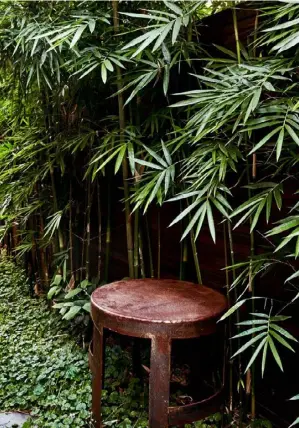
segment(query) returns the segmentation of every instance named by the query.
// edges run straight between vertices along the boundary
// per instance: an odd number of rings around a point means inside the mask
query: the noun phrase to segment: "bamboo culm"
[[[133,236],[132,225],[132,221],[130,209],[129,194],[129,186],[128,182],[129,172],[127,157],[125,155],[122,162],[122,164],[124,195],[125,215],[126,219],[126,224],[127,246],[128,257],[129,275],[132,279],[134,277]],[[120,137],[120,145],[125,143],[124,135],[125,125],[125,121],[124,102],[123,93],[119,93],[123,87],[123,81],[121,69],[117,64],[116,68],[117,78],[118,100],[119,119]],[[119,31],[118,0],[112,0],[113,13],[113,17],[114,33],[117,35]]]

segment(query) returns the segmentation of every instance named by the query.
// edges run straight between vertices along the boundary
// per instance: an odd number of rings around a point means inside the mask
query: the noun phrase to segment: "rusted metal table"
[[[187,282],[172,280],[141,279],[137,280],[120,281],[100,287],[93,292],[91,299],[91,313],[94,324],[93,349],[90,353],[89,362],[93,374],[92,397],[92,409],[96,428],[101,428],[101,396],[103,377],[103,329],[106,328],[124,335],[140,338],[151,338],[149,410],[149,428],[165,428],[171,425],[180,425],[197,420],[209,415],[218,409],[221,389],[203,401],[182,406],[174,407],[169,407],[171,348],[172,339],[188,339],[211,334],[216,331],[216,321],[226,308],[226,300],[223,295],[207,287]]]

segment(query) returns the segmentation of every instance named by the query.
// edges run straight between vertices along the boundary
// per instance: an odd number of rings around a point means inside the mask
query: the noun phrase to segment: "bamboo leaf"
[[[235,325],[249,325],[251,326],[257,324],[266,324],[264,325],[268,324],[268,320],[266,319],[264,320],[249,320],[240,322]]]
[[[165,176],[166,171],[163,171],[160,175],[154,187],[146,204],[144,209],[144,213],[145,213],[149,205],[157,194],[160,188],[160,186]]]
[[[222,321],[227,318],[231,315],[237,310],[245,303],[247,299],[244,299],[239,301],[235,304],[221,317],[219,321]]]
[[[239,354],[243,352],[256,342],[260,340],[266,336],[268,334],[265,332],[263,332],[259,334],[251,339],[242,346],[238,350],[232,357],[233,358]]]
[[[172,164],[172,159],[170,154],[168,150],[163,141],[162,139],[161,142],[161,143],[165,159],[168,165],[171,166]]]
[[[296,133],[289,125],[285,125],[285,127],[291,137],[296,144],[299,145],[299,138]]]
[[[262,362],[262,377],[263,379],[265,369],[266,361],[268,346],[269,343],[267,339],[267,343],[266,341],[263,351]]]
[[[169,81],[169,66],[167,65],[166,64],[164,68],[163,83],[163,87],[164,95],[166,96],[168,91]]]
[[[252,233],[259,219],[261,213],[266,203],[266,199],[265,199],[260,202],[260,203],[252,220],[251,226],[250,229],[250,233]]]
[[[225,209],[215,198],[212,197],[210,198],[212,202],[218,210],[221,214],[222,213],[225,218],[229,218],[229,214],[228,213]]]
[[[101,77],[104,84],[106,83],[107,79],[107,71],[104,61],[101,65]]]
[[[274,191],[274,196],[276,203],[278,209],[280,210],[282,206],[282,204],[281,189],[279,188],[275,188]]]
[[[298,424],[299,424],[299,417],[288,427],[290,428]]]
[[[133,176],[135,172],[135,168],[134,151],[134,147],[132,143],[130,142],[127,143],[128,156],[129,162],[131,173]]]
[[[88,22],[89,29],[91,34],[94,32],[96,24],[96,21],[93,19],[89,19]]]
[[[169,21],[169,19],[158,15],[148,14],[142,14],[126,12],[120,12],[120,14],[121,14],[132,17],[148,19],[149,20],[155,20],[164,22],[168,23]],[[154,12],[156,12],[155,10]]]
[[[293,20],[274,26],[273,26],[270,28],[263,30],[263,32],[272,32],[274,31],[283,29],[298,25],[296,24],[299,24],[299,18]]]
[[[233,58],[233,59],[237,59],[237,55],[232,51],[219,45],[215,44],[214,45],[217,49]]]
[[[275,315],[277,316],[272,316],[270,317],[270,321],[284,321],[292,318],[290,317],[292,316]]]
[[[165,26],[163,30],[160,35],[156,41],[156,42],[153,48],[152,52],[156,51],[162,44],[164,41],[166,37],[172,28],[173,26],[173,22],[171,22],[166,25]]]
[[[151,162],[146,161],[139,159],[134,158],[134,161],[139,164],[150,167],[151,168],[157,170],[162,170],[163,168],[159,165],[154,164]]]
[[[186,199],[193,196],[197,196],[197,198],[200,194],[200,192],[198,191],[194,191],[192,192],[182,193],[168,200],[168,202],[178,201],[179,200]]]
[[[107,69],[108,70],[112,72],[114,71],[114,69],[113,65],[109,59],[105,59],[104,62],[104,64]]]
[[[145,47],[149,45],[154,39],[158,37],[161,32],[160,28],[158,28],[153,30],[152,30],[134,39],[124,46],[121,50],[126,50],[136,45],[145,41],[146,40],[150,41],[149,42]]]
[[[265,337],[260,343],[258,346],[255,350],[245,370],[245,374],[252,365],[255,360],[262,349],[263,347],[267,346],[267,337]]]
[[[114,172],[116,175],[121,165],[125,154],[127,149],[126,144],[124,144],[119,151],[116,161],[115,166]]]
[[[170,9],[178,15],[183,15],[183,12],[181,8],[174,3],[176,2],[172,2],[164,1],[164,2],[169,9]]]
[[[214,221],[213,215],[210,203],[207,199],[206,205],[207,207],[207,216],[210,233],[215,244],[216,240],[216,235]]]
[[[192,218],[185,230],[182,236],[181,240],[183,240],[190,232],[193,228],[196,222],[202,213],[204,209],[205,205],[203,203]]]
[[[250,152],[249,155],[250,155],[259,149],[267,143],[276,133],[280,131],[281,127],[278,127],[276,128],[270,132],[257,144],[255,146]],[[287,125],[286,126],[287,128]]]
[[[254,327],[252,328],[242,332],[232,337],[232,339],[237,338],[243,337],[248,335],[252,335],[254,333],[264,330],[268,328],[268,327],[266,324],[258,327]]]
[[[135,89],[132,92],[126,101],[124,105],[125,106],[133,99],[135,95],[149,83],[156,77],[157,72],[154,71],[154,72],[147,73],[144,77],[142,75],[141,78],[142,78],[139,82]]]
[[[277,140],[276,149],[276,160],[278,163],[281,154],[282,148],[284,137],[284,128],[282,128],[280,132]]]
[[[258,195],[250,199],[242,204],[236,209],[231,213],[230,218],[231,218],[239,214],[243,211],[252,206],[253,205],[258,205],[260,201],[264,200],[263,199],[263,195]],[[255,207],[254,208],[255,210]]]
[[[98,67],[98,63],[93,64],[90,68],[89,68],[81,75],[80,75],[79,79],[81,79],[90,73],[97,67]]]
[[[270,329],[270,331],[269,331],[272,336],[285,347],[289,349],[293,352],[295,352],[295,351],[288,342],[284,339],[278,334],[274,331]]]
[[[203,206],[203,210],[197,224],[197,226],[195,234],[195,240],[197,239],[202,227],[202,225],[206,215],[206,211],[207,207],[205,203]]]
[[[186,208],[173,220],[169,226],[170,227],[172,226],[184,218],[193,208],[197,206],[199,201],[195,200],[197,201],[194,202]]]
[[[269,335],[268,340],[271,351],[278,366],[280,367],[281,371],[283,371],[283,368],[281,360],[275,345],[272,338]]]
[[[164,172],[166,173],[165,176],[165,188],[164,186],[165,198],[167,194],[169,189],[170,179],[170,172],[171,171],[167,170]]]
[[[253,312],[255,313],[250,313],[251,315],[257,317],[262,318],[269,319],[269,315],[264,313],[259,313]]]
[[[286,279],[285,282],[293,280],[293,279],[298,277],[299,275],[299,270],[297,271]]]
[[[279,326],[276,324],[271,324],[271,329],[273,329],[280,333],[280,334],[293,341],[298,342],[296,338],[293,336],[287,331],[280,326]]]
[[[85,29],[86,29],[87,25],[80,25],[75,33],[75,34],[70,45],[70,48],[73,48],[79,40],[81,36]]]
[[[299,217],[295,219],[287,222],[276,227],[271,230],[265,235],[269,236],[272,236],[281,233],[294,227],[299,225]]]
[[[182,23],[182,21],[181,17],[178,17],[175,21],[173,28],[172,35],[172,45],[174,45],[177,39]]]
[[[152,157],[158,161],[156,162],[159,162],[162,166],[167,168],[168,166],[167,164],[162,157],[157,154],[156,152],[145,145],[144,146],[145,148]]]

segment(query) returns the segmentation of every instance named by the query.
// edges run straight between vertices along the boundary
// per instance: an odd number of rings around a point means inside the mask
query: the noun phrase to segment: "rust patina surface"
[[[172,338],[190,338],[212,333],[216,327],[215,322],[224,311],[226,307],[226,300],[223,295],[207,287],[198,285],[188,282],[173,280],[142,279],[138,280],[120,281],[98,288],[92,295],[92,317],[96,326],[104,323],[105,327],[123,334],[139,337],[151,337],[156,334],[168,335]]]
[[[90,366],[93,373],[93,412],[96,428],[101,428],[101,392],[103,380],[103,351],[104,347],[103,330],[105,328],[134,337],[151,338],[151,354],[149,408],[149,428],[167,428],[169,424],[174,425],[195,421],[217,410],[221,390],[201,402],[190,405],[175,407],[169,407],[169,393],[171,350],[171,339],[182,339],[193,338],[213,333],[216,329],[216,322],[226,308],[226,300],[223,295],[207,287],[177,280],[142,279],[138,280],[119,281],[99,288],[92,293],[91,308],[94,325],[93,349],[90,353]]]

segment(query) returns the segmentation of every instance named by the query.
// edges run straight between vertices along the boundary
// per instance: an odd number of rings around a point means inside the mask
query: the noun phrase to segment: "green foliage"
[[[135,239],[128,239],[129,255],[134,254],[137,273],[146,274],[147,262],[142,255],[153,253],[144,241],[141,208],[146,216],[153,205],[173,204],[175,213],[169,225],[181,225],[183,239],[190,236],[198,283],[201,277],[196,245],[203,230],[208,229],[213,241],[224,235],[227,292],[231,307],[222,319],[232,316],[238,322],[239,309],[250,300],[253,305],[262,297],[256,284],[275,268],[283,266],[289,269],[283,279],[294,291],[284,309],[298,302],[299,217],[297,200],[289,208],[284,197],[292,187],[297,198],[299,128],[298,67],[298,33],[299,5],[291,2],[247,7],[260,9],[257,25],[245,48],[238,38],[237,10],[232,10],[236,43],[235,50],[201,41],[202,18],[215,10],[202,1],[120,2],[117,24],[113,29],[113,2],[10,2],[0,3],[1,20],[0,25],[0,204],[1,238],[5,240],[17,223],[19,241],[15,250],[20,257],[31,252],[34,281],[40,281],[64,320],[87,321],[90,295],[96,283],[90,282],[90,214],[95,205],[95,187],[107,186],[109,195],[114,194],[118,180],[111,177],[123,174],[127,231],[135,221]],[[291,348],[288,332],[279,325],[278,314],[267,313],[259,321],[253,308],[248,330],[240,332],[241,324],[234,326],[234,352],[242,368],[243,351],[250,351],[248,368],[263,354],[261,365],[264,372],[269,351],[281,368],[280,346]],[[250,254],[239,260],[234,251],[234,238],[240,225],[250,236]],[[109,249],[111,232],[109,223],[105,232],[101,229],[101,194],[97,205],[98,241],[105,233]],[[131,423],[116,416],[122,399],[116,390],[114,418],[109,421],[110,426]],[[214,9],[231,6],[228,2],[215,2]],[[62,273],[55,276],[50,288],[48,279],[59,268]],[[64,321],[52,314],[55,320],[64,326]],[[249,340],[241,347],[244,334]]]
[[[242,326],[248,326],[252,327],[232,337],[234,338],[240,338],[246,336],[254,336],[246,342],[233,356],[234,357],[247,349],[254,344],[256,348],[251,358],[246,367],[245,372],[250,368],[261,351],[263,351],[262,366],[262,376],[263,376],[266,364],[267,353],[269,348],[276,362],[283,372],[283,368],[281,360],[275,344],[279,343],[293,352],[295,351],[286,339],[297,342],[297,339],[276,323],[288,319],[289,317],[279,315],[271,316],[269,314],[259,313],[253,313],[254,320],[244,321],[236,324]]]
[[[90,419],[90,377],[87,367],[87,357],[70,338],[65,326],[55,314],[48,311],[46,302],[28,297],[28,284],[22,271],[11,262],[0,260],[1,280],[0,290],[1,298],[0,308],[1,324],[1,383],[0,404],[2,410],[17,409],[30,411],[34,422],[34,426],[52,427],[85,426],[85,421]]]
[[[80,427],[92,426],[90,415],[91,397],[91,376],[89,371],[87,354],[75,342],[71,336],[66,324],[56,312],[49,310],[45,301],[41,299],[33,299],[28,296],[28,284],[23,272],[12,263],[2,258],[0,262],[0,317],[1,321],[0,332],[0,355],[1,361],[0,380],[1,384],[0,397],[0,410],[9,410],[16,409],[29,411],[32,417],[31,422],[27,422],[27,427]],[[107,354],[106,387],[103,398],[105,420],[112,426],[131,427],[131,426],[146,427],[146,422],[140,402],[140,388],[136,379],[129,379],[128,388],[122,386],[128,382],[124,377],[129,363],[128,355],[117,346],[112,347],[107,346]]]

